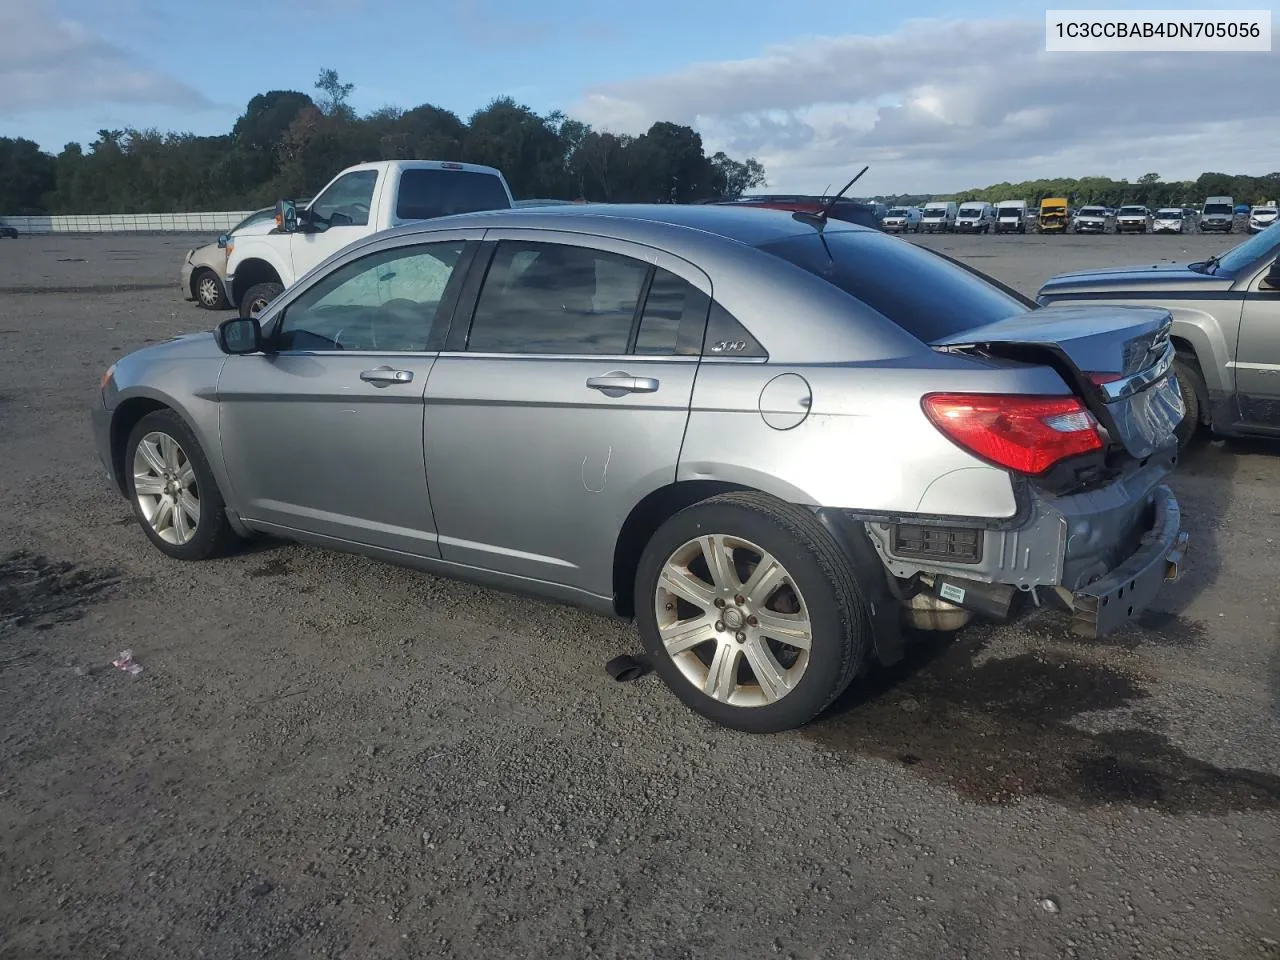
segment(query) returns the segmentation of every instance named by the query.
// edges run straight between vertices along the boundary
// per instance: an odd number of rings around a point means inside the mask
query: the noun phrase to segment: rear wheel
[[[871,625],[850,566],[833,539],[808,511],[753,492],[719,496],[682,510],[664,523],[646,546],[636,575],[636,610],[641,637],[657,672],[687,706],[719,724],[750,732],[775,732],[803,725],[827,707],[848,686],[871,646]]]
[[[282,284],[275,282],[267,282],[252,285],[241,299],[239,307],[239,315],[245,319],[258,316],[284,289]]]
[[[1179,447],[1183,448],[1190,444],[1201,431],[1207,393],[1202,374],[1194,357],[1180,353],[1175,360],[1173,368],[1176,375],[1185,412],[1183,419],[1175,431]]]

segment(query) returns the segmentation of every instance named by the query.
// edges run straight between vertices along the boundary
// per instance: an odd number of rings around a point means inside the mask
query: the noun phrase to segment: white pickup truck
[[[396,160],[362,163],[341,171],[301,210],[290,201],[278,202],[275,229],[265,233],[238,235],[228,250],[225,283],[227,295],[242,317],[256,316],[267,304],[308,271],[348,244],[381,230],[424,219],[483,210],[512,208],[512,194],[501,172],[489,166],[430,160]]]

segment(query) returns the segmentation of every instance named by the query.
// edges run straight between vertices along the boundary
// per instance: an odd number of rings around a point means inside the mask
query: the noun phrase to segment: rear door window
[[[1032,308],[975,271],[967,270],[913,244],[876,233],[847,231],[827,232],[824,236],[814,233],[762,244],[759,248],[824,279],[926,343],[982,326]]]
[[[707,298],[682,278],[637,259],[598,249],[556,243],[504,240],[498,243],[478,298],[465,347],[470,352],[560,355],[564,356],[637,354],[651,356],[696,355],[701,345],[702,325],[706,318]]]

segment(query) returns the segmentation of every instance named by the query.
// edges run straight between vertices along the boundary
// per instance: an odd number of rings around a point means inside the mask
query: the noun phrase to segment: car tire
[[[193,278],[192,285],[195,300],[200,307],[210,310],[224,310],[230,307],[230,303],[225,294],[222,282],[214,271],[206,268],[198,271]]]
[[[1180,449],[1184,449],[1193,442],[1201,432],[1207,399],[1207,390],[1198,363],[1193,356],[1180,352],[1176,357],[1173,368],[1178,380],[1179,389],[1185,410],[1184,417],[1175,430],[1175,435]]]
[[[284,286],[276,282],[265,282],[251,286],[240,300],[239,307],[239,314],[241,318],[246,319],[257,316],[277,297],[284,291]]]
[[[642,641],[656,671],[680,700],[697,713],[727,727],[753,733],[777,732],[801,726],[826,709],[847,687],[871,650],[872,632],[867,605],[855,581],[852,568],[832,536],[809,511],[752,491],[715,496],[676,513],[657,530],[643,551],[636,574],[636,617]],[[751,596],[753,575],[767,561],[771,572],[760,596]],[[712,575],[708,556],[728,559],[717,575]],[[790,642],[770,633],[770,626]]]
[[[132,428],[124,450],[123,469],[127,493],[136,517],[150,540],[165,556],[186,561],[203,560],[227,553],[239,538],[228,520],[225,504],[205,454],[191,429],[175,411],[166,408],[147,414]]]

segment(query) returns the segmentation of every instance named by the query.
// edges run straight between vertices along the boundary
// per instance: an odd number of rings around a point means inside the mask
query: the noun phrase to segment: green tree
[[[324,95],[319,104],[320,109],[327,115],[334,116],[353,117],[352,111],[348,104],[348,98],[355,88],[353,83],[342,83],[336,69],[324,68],[320,72],[314,87]]]

